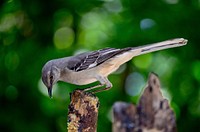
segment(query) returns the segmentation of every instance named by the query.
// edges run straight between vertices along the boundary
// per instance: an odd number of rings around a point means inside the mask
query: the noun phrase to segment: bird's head
[[[44,66],[42,70],[42,80],[45,85],[46,86],[48,90],[48,94],[51,99],[52,96],[52,88],[54,84],[58,81],[60,76],[60,72],[59,68],[55,65],[53,61],[48,61],[50,62],[47,62]]]

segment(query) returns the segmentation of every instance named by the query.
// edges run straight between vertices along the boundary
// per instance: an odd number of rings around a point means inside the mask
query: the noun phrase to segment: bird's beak
[[[48,94],[51,99],[52,97],[52,86],[48,87]]]

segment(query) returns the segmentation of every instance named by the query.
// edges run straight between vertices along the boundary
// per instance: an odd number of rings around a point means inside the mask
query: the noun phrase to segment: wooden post
[[[113,106],[113,111],[114,119],[112,129],[113,132],[131,132],[135,129],[133,129],[136,125],[136,120],[137,121],[137,125],[138,125],[138,121],[136,119],[136,117],[135,116],[137,111],[135,106],[133,104],[122,102],[116,102]]]
[[[96,132],[98,115],[99,101],[99,99],[94,95],[90,93],[85,92],[81,90],[75,90],[71,95],[70,100],[71,100],[70,104],[68,108],[69,109],[68,114],[68,132]]]
[[[113,125],[113,132],[176,132],[176,126],[175,115],[173,111],[170,107],[167,99],[164,99],[160,90],[160,83],[158,78],[156,74],[151,73],[149,76],[148,82],[146,87],[141,97],[137,106],[123,102],[118,102],[114,104],[113,109],[114,118]]]

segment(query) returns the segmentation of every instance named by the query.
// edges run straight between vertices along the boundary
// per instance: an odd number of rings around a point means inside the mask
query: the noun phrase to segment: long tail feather
[[[141,46],[134,48],[132,49],[140,49],[141,52],[137,55],[145,54],[151,52],[157,51],[165,49],[177,47],[186,45],[187,44],[187,40],[183,38],[175,38],[177,39],[168,40],[152,44]]]

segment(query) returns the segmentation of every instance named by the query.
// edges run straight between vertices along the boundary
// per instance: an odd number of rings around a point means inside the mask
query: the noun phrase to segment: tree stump
[[[99,103],[99,99],[94,95],[90,93],[85,92],[81,90],[76,90],[71,94],[70,99],[71,101],[69,106],[68,109],[69,109],[68,114],[68,132],[96,132],[97,124],[98,113]]]

